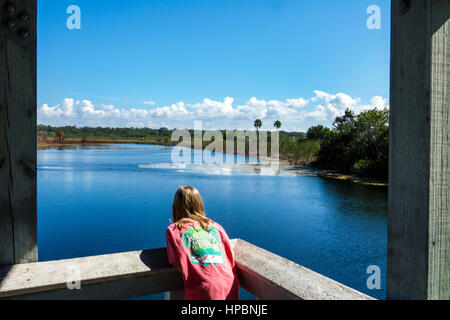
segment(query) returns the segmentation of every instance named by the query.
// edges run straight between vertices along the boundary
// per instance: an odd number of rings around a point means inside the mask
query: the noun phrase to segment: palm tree
[[[254,127],[256,128],[257,132],[257,156],[259,159],[259,130],[262,126],[262,121],[259,119],[258,119],[254,121]]]
[[[278,131],[282,126],[282,125],[281,121],[277,120],[276,122],[275,120],[274,126]]]
[[[259,130],[262,126],[262,121],[259,119],[258,119],[254,121],[254,125],[257,130],[257,133],[259,133]]]

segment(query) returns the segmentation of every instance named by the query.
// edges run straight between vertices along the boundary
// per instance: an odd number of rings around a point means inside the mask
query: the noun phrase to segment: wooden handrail
[[[183,282],[180,274],[168,264],[166,249],[155,249],[64,260],[17,265],[0,268],[0,299],[124,299],[171,291],[175,292],[183,289]],[[239,277],[242,287],[259,298],[268,300],[283,299],[326,300],[330,299],[367,300],[372,298],[272,253],[241,240],[232,240]],[[68,290],[67,283],[78,279],[73,275],[79,275],[81,289]]]
[[[182,289],[183,283],[180,274],[168,264],[166,250],[161,248],[153,250],[138,251],[105,255],[74,259],[26,264],[0,268],[0,298],[32,299],[123,299]],[[74,275],[80,275],[81,290],[71,290],[67,289],[67,283],[75,280]]]
[[[288,300],[292,299],[309,300],[372,300],[373,298],[306,268],[261,248],[239,239],[235,240],[234,251],[240,282],[242,287],[259,298],[265,300]]]

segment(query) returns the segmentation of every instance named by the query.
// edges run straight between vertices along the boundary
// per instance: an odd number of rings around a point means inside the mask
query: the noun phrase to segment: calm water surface
[[[294,261],[304,266],[379,299],[384,299],[386,290],[387,234],[387,188],[365,186],[353,183],[282,173],[278,175],[261,175],[243,165],[238,169],[219,165],[194,167],[186,166],[176,166],[171,163],[171,148],[143,145],[109,145],[99,146],[69,147],[62,150],[51,149],[38,151],[38,240],[40,261],[44,261],[135,250],[165,247],[165,229],[169,225],[170,211],[174,193],[179,186],[192,185],[198,188],[204,199],[208,215],[223,225],[231,238],[240,238]],[[372,265],[380,266],[382,273],[381,290],[367,290],[367,268]]]

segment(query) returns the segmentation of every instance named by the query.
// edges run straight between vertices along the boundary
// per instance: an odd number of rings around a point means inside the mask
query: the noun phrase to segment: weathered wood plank
[[[36,20],[36,0],[18,0],[12,1],[0,0],[0,265],[7,265],[37,261],[36,171]]]
[[[237,240],[234,249],[235,258],[238,269],[239,278],[242,287],[260,299],[267,300],[373,300],[373,298],[317,273],[288,260],[263,249],[255,246],[242,240]]]
[[[156,249],[154,250],[129,252],[65,260],[17,265],[0,268],[0,298],[29,299],[120,299],[130,298],[174,290],[183,289],[184,287],[180,274],[168,264],[166,249]],[[81,289],[68,290],[67,284],[74,284],[75,280],[79,280]]]
[[[432,6],[432,17],[431,26],[433,35],[431,42],[432,61],[431,80],[431,137],[430,172],[430,209],[429,232],[428,295],[429,299],[450,299],[450,185],[450,170],[449,166],[450,152],[450,0],[440,0],[434,2]]]
[[[392,5],[391,96],[389,206],[389,225],[387,294],[389,299],[450,299],[449,212],[449,120],[450,99],[449,95],[450,51],[450,0],[417,0],[413,1],[393,0]]]
[[[0,299],[122,299],[164,292],[173,292],[168,297],[172,299],[183,299],[183,283],[181,275],[168,264],[166,249],[156,249],[66,260],[26,264],[0,268]],[[241,240],[232,240],[235,256],[242,287],[259,298],[266,299],[347,299],[364,300],[372,298],[276,255]],[[67,283],[74,283],[73,270],[78,270],[81,290],[67,290]]]
[[[180,301],[185,299],[185,291],[184,289],[180,289],[182,290],[171,291],[167,293],[167,299],[165,300],[169,300]]]

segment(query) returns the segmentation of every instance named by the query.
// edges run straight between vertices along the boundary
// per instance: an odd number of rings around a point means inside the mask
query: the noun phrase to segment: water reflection
[[[318,170],[311,168],[292,167],[286,163],[227,163],[223,164],[207,163],[196,164],[194,163],[153,163],[151,164],[145,164],[139,165],[139,168],[145,169],[162,170],[160,169],[169,170],[174,170],[179,172],[192,173],[199,173],[213,175],[219,175],[244,174],[249,175],[272,176],[317,176]]]
[[[385,298],[385,283],[387,240],[387,189],[315,177],[315,172],[308,169],[288,167],[282,164],[276,170],[265,163],[239,157],[240,162],[221,164],[175,164],[171,162],[171,149],[145,145],[107,145],[101,146],[72,146],[60,151],[54,148],[38,151],[38,239],[40,260],[44,261],[153,248],[165,247],[164,231],[168,224],[174,192],[180,185],[195,185],[204,198],[208,215],[223,225],[232,238],[241,238],[289,259],[370,295],[380,298]],[[383,273],[383,288],[378,291],[369,291],[366,286],[367,275],[366,270],[369,265],[379,265]]]

